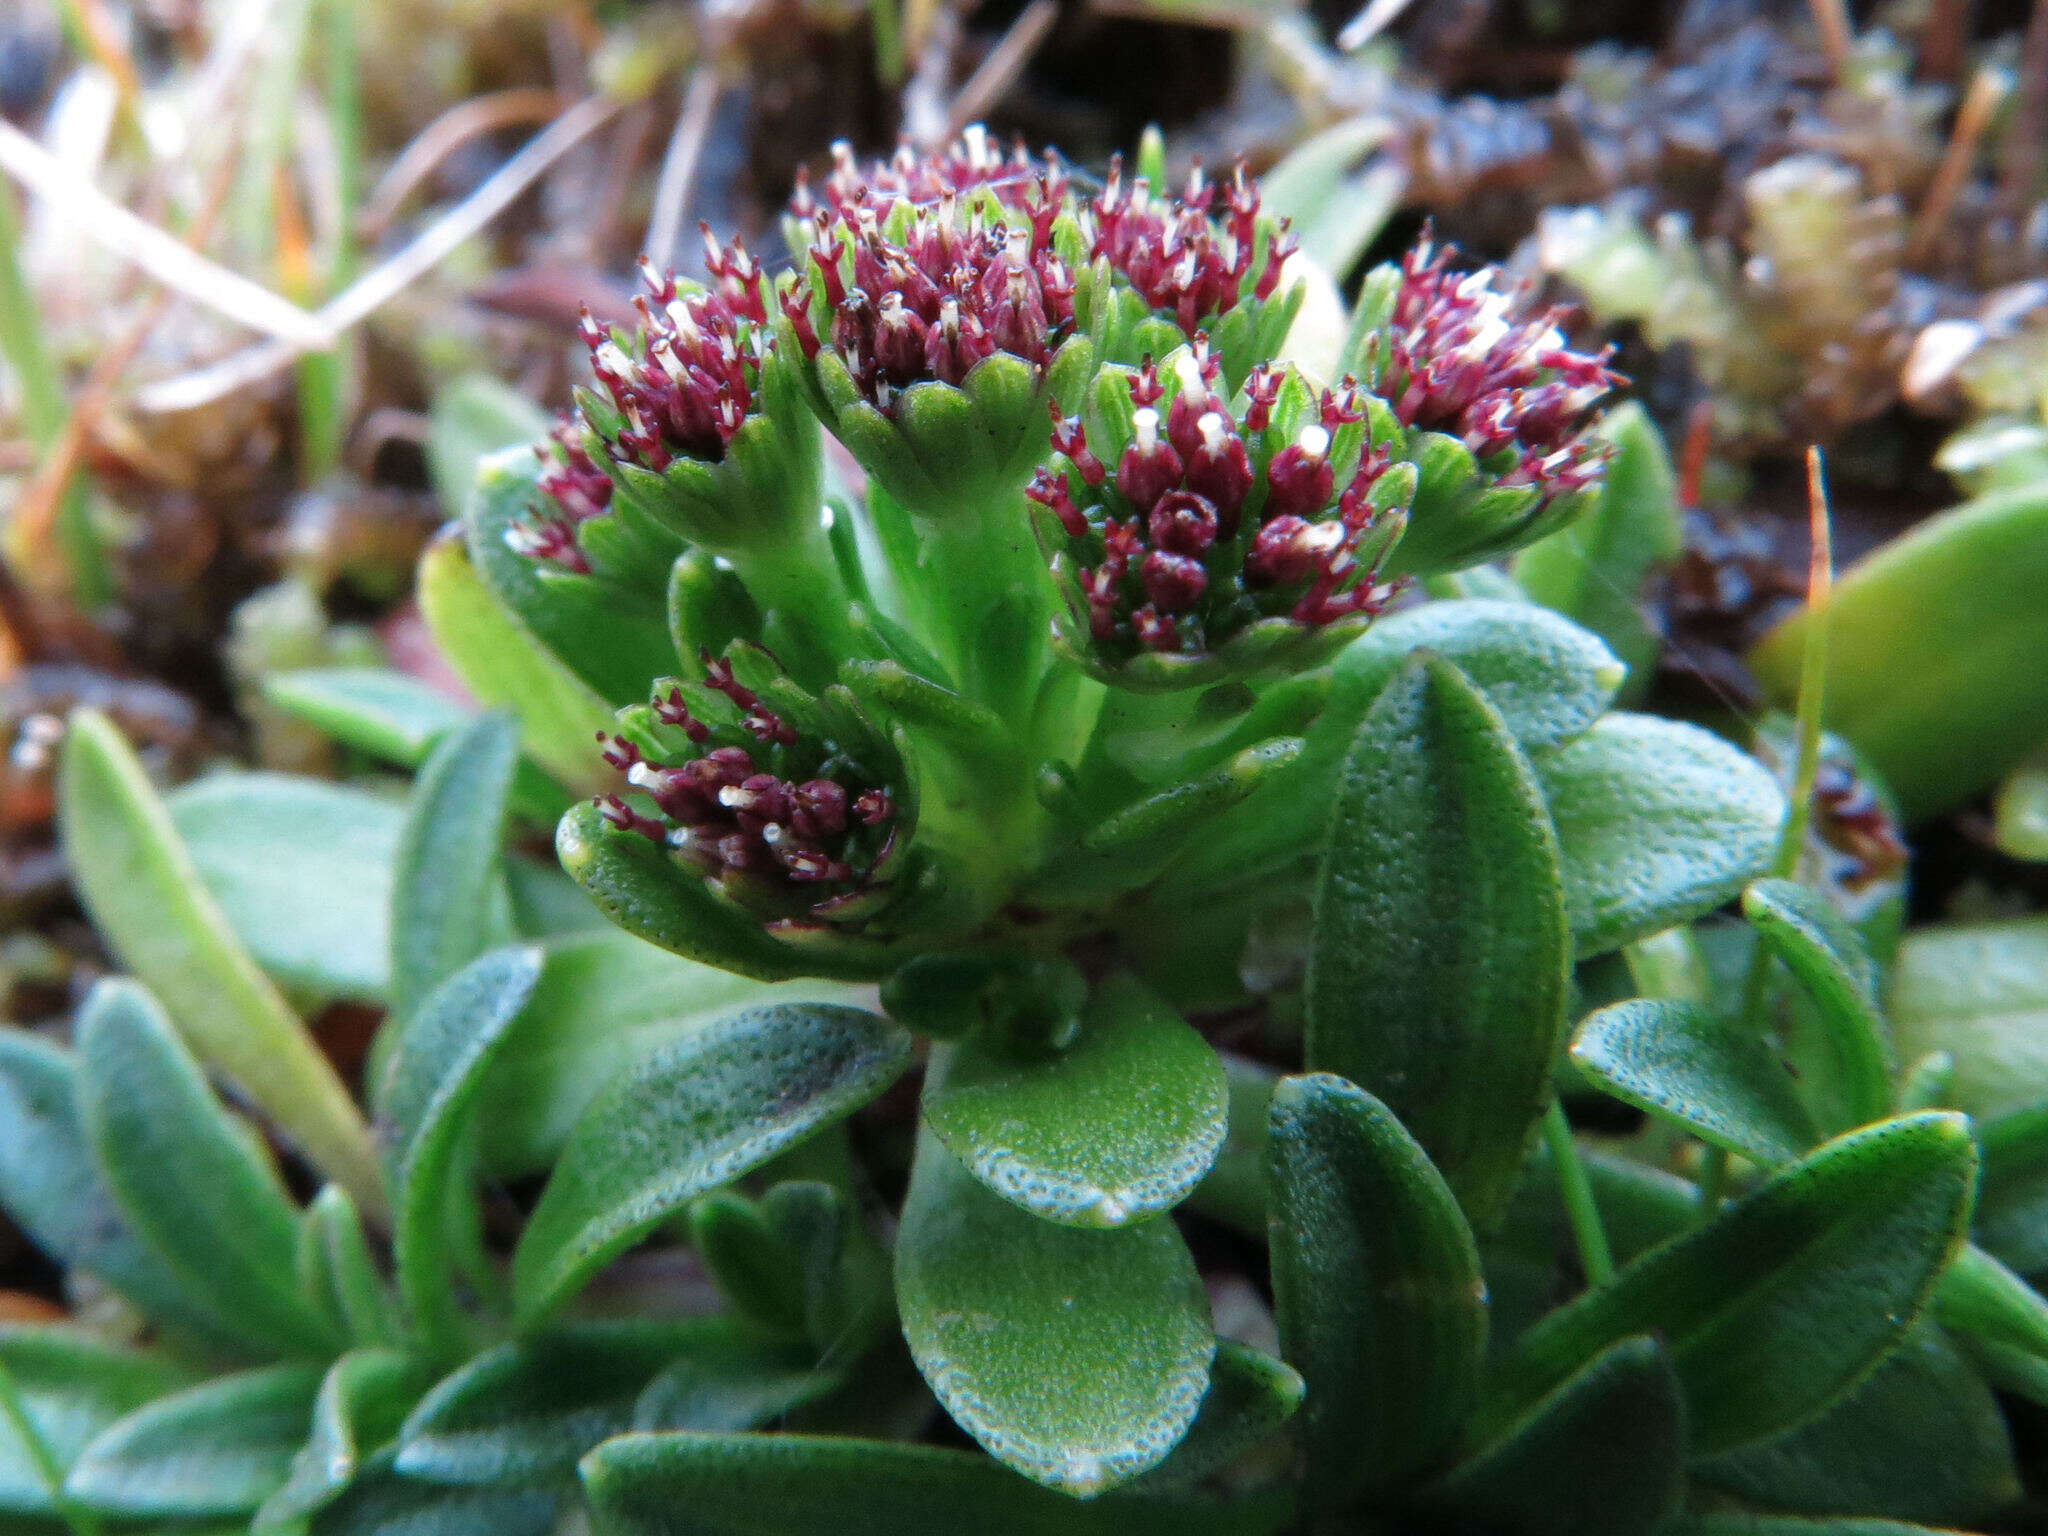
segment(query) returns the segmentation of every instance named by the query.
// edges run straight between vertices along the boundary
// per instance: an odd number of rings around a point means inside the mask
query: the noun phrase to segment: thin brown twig
[[[1932,82],[1951,83],[1960,78],[1965,57],[1975,0],[1932,0],[1921,32],[1916,64],[1918,77]]]
[[[272,291],[216,263],[176,237],[136,215],[69,170],[32,138],[0,119],[0,167],[40,199],[73,218],[92,239],[146,271],[159,282],[259,333],[317,349],[332,345],[334,337],[328,324]]]
[[[352,283],[315,312],[336,336],[345,332],[410,286],[490,223],[568,150],[616,116],[620,104],[592,96],[578,103],[549,124],[463,200],[420,233],[414,240]],[[257,382],[287,366],[310,348],[275,340],[242,350],[209,365],[143,386],[134,396],[134,405],[147,413],[166,413],[197,408]]]
[[[1987,67],[1977,71],[1959,107],[1949,141],[1916,218],[1904,255],[1908,266],[1919,266],[1928,259],[1971,168],[1978,145],[2005,93],[2006,83],[2001,71]]]
[[[1058,20],[1058,0],[1031,0],[957,93],[947,111],[945,136],[948,140],[985,115],[1011,87]]]
[[[1809,0],[1809,7],[1814,19],[1832,76],[1839,79],[1848,61],[1853,45],[1853,27],[1844,0]]]
[[[361,238],[371,242],[381,239],[402,205],[454,151],[475,138],[509,127],[547,121],[563,110],[563,98],[553,90],[540,87],[518,87],[472,97],[447,110],[415,135],[397,156],[364,203],[356,222]]]
[[[2048,0],[2035,1],[2021,45],[2018,73],[2020,98],[2012,115],[2005,142],[2000,190],[2001,197],[2012,211],[2020,210],[2039,191],[2044,153],[2048,155]]]

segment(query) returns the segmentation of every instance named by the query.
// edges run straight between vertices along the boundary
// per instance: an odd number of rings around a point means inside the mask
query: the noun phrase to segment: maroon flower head
[[[608,436],[610,449],[619,459],[658,472],[679,457],[717,463],[753,407],[761,360],[769,346],[762,275],[750,256],[738,245],[722,246],[705,230],[710,286],[701,291],[681,289],[674,277],[642,264],[646,293],[635,298],[641,324],[630,345],[623,345],[586,313],[581,327],[596,377],[624,423]]]
[[[1056,422],[1052,441],[1070,470],[1041,472],[1026,494],[1052,513],[1066,539],[1061,557],[1077,574],[1090,637],[1111,660],[1149,650],[1197,654],[1214,649],[1250,623],[1281,616],[1314,628],[1379,609],[1390,593],[1359,551],[1379,519],[1373,490],[1391,463],[1383,450],[1367,448],[1351,466],[1339,466],[1334,434],[1364,419],[1355,383],[1324,391],[1308,419],[1287,437],[1269,425],[1283,375],[1262,367],[1246,384],[1247,405],[1237,414],[1220,395],[1220,369],[1201,338],[1176,357],[1172,396],[1150,362],[1130,376],[1131,432],[1112,469],[1092,452],[1079,419]]]
[[[905,141],[890,159],[861,166],[848,142],[834,143],[832,169],[814,191],[807,168],[800,168],[788,212],[804,224],[813,224],[820,212],[850,222],[862,208],[882,217],[898,202],[925,207],[986,187],[1005,205],[1022,210],[1048,194],[1053,204],[1064,203],[1068,189],[1065,174],[1052,153],[1036,164],[1019,138],[1005,155],[982,126],[971,125],[954,142],[935,152],[921,155]]]
[[[1388,322],[1375,342],[1385,351],[1377,389],[1405,425],[1458,437],[1482,461],[1511,451],[1516,458],[1499,483],[1538,485],[1548,497],[1580,489],[1598,474],[1597,452],[1579,437],[1595,406],[1621,378],[1607,366],[1612,348],[1592,356],[1569,349],[1560,328],[1564,310],[1527,311],[1525,290],[1500,291],[1493,267],[1467,273],[1451,270],[1454,247],[1434,247],[1426,236],[1404,259]]]
[[[1153,310],[1170,315],[1189,338],[1246,299],[1263,300],[1272,295],[1294,243],[1284,228],[1273,231],[1270,250],[1260,253],[1260,195],[1240,164],[1226,188],[1206,179],[1198,165],[1178,200],[1154,195],[1145,177],[1125,182],[1120,159],[1113,161],[1104,191],[1088,205],[1092,258],[1105,258]]]
[[[846,756],[825,744],[806,740],[784,717],[736,679],[730,663],[704,655],[704,684],[695,709],[679,684],[658,692],[647,714],[656,731],[600,738],[605,760],[654,806],[652,816],[615,794],[598,800],[613,826],[649,837],[709,878],[725,882],[781,916],[823,915],[873,891],[895,845],[898,806],[886,787],[868,780]],[[657,753],[643,745],[658,735],[688,744],[673,752]],[[709,710],[718,695],[731,707]]]
[[[1041,370],[1074,328],[1074,278],[1053,247],[1053,226],[1065,206],[1066,182],[1050,168],[1033,173],[1027,161],[988,157],[985,142],[976,138],[928,160],[901,155],[888,167],[861,174],[847,155],[820,200],[801,187],[793,207],[809,210],[813,272],[783,295],[783,309],[807,357],[830,347],[867,401],[890,413],[903,388],[929,379],[958,386],[979,361],[1004,351]],[[981,187],[996,187],[1000,212],[976,195]],[[813,308],[821,299],[827,319],[822,327],[814,322]]]
[[[607,514],[613,493],[613,482],[585,449],[580,419],[565,416],[552,427],[547,441],[534,447],[541,464],[537,485],[547,500],[528,509],[527,515],[505,532],[508,545],[527,558],[579,574],[589,574],[591,567],[579,544],[578,533],[584,523]]]

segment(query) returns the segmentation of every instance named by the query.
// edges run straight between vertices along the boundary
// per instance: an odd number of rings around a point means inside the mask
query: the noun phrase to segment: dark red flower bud
[[[1207,572],[1199,560],[1159,549],[1155,549],[1146,556],[1141,569],[1141,581],[1152,606],[1165,613],[1182,613],[1194,607],[1207,588]]]
[[[1161,434],[1159,413],[1149,406],[1136,411],[1133,420],[1133,439],[1120,459],[1117,476],[1117,490],[1141,513],[1147,511],[1168,490],[1179,484],[1183,468],[1179,456]]]
[[[1182,556],[1199,557],[1207,553],[1217,540],[1219,522],[1217,510],[1207,498],[1191,491],[1175,490],[1162,495],[1154,505],[1147,522],[1149,539],[1154,548]]]
[[[1274,456],[1267,469],[1269,492],[1262,516],[1268,519],[1289,516],[1311,516],[1329,505],[1334,495],[1334,472],[1329,460],[1330,432],[1319,425],[1304,427],[1295,440]]]

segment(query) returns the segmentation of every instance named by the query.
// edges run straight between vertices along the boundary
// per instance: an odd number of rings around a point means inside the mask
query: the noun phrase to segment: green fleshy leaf
[[[714,1349],[736,1340],[735,1326],[720,1318],[678,1323],[635,1321],[579,1324],[554,1333],[494,1347],[475,1357],[435,1386],[409,1414],[399,1434],[395,1470],[402,1475],[442,1484],[495,1485],[544,1483],[570,1474],[579,1458],[603,1440],[630,1427],[635,1406],[651,1379],[679,1350],[687,1354],[701,1345]]]
[[[1284,1352],[1308,1384],[1303,1429],[1309,1498],[1324,1509],[1400,1486],[1431,1467],[1455,1438],[1476,1398],[1487,1335],[1485,1288],[1473,1234],[1448,1183],[1384,1104],[1344,1079],[1320,1074],[1283,1079],[1272,1100],[1269,1148],[1273,1289]]]
[[[613,728],[613,707],[543,646],[482,582],[460,537],[444,531],[422,555],[417,584],[418,605],[439,649],[472,693],[487,707],[506,707],[520,720],[522,740],[529,755],[559,782],[575,791],[597,788],[609,775],[593,743],[596,735]]]
[[[2032,917],[1988,923],[1943,925],[1917,929],[1903,940],[1889,998],[1896,1042],[1901,1055],[1911,1061],[1940,1050],[1954,1059],[1953,1104],[1975,1116],[1991,1117],[2023,1109],[2048,1098],[2048,918]]]
[[[157,995],[187,1041],[208,1066],[229,1079],[327,1174],[348,1189],[366,1213],[382,1213],[382,1192],[367,1126],[334,1069],[277,990],[238,942],[131,749],[108,719],[93,710],[72,714],[60,764],[58,806],[63,845],[80,898],[115,956]]]
[[[406,1019],[433,990],[490,947],[502,924],[492,921],[501,904],[502,856],[511,783],[518,756],[517,726],[508,715],[491,714],[446,737],[435,747],[415,781],[394,863],[390,917],[390,991],[393,1017]]]
[[[1415,650],[1428,649],[1456,665],[1486,695],[1520,745],[1532,752],[1581,736],[1611,703],[1626,674],[1620,663],[1597,637],[1547,610],[1523,601],[1462,599],[1427,603],[1380,619],[1334,659],[1323,710],[1303,735],[1302,752],[1293,766],[1220,820],[1172,877],[1194,885],[1230,885],[1278,860],[1292,859],[1318,838],[1346,755],[1368,710]]]
[[[63,1326],[34,1327],[0,1324],[0,1362],[12,1379],[23,1410],[61,1474],[67,1472],[84,1449],[102,1430],[148,1403],[187,1384],[190,1378],[185,1369],[165,1358],[109,1345],[82,1330]],[[37,1461],[11,1423],[0,1420],[0,1515],[49,1516],[56,1511]]]
[[[1768,1042],[1693,1002],[1640,998],[1593,1012],[1578,1028],[1569,1051],[1574,1064],[1609,1094],[1693,1132],[1711,1145],[1769,1166],[1797,1159],[1820,1138],[1798,1094],[1787,1063]]]
[[[387,1451],[372,1459],[342,1494],[312,1517],[308,1536],[526,1536],[552,1536],[563,1496],[559,1487],[450,1487],[403,1476],[392,1469],[393,1452]]]
[[[666,598],[658,587],[643,591],[620,580],[546,569],[509,546],[506,533],[546,497],[537,484],[540,462],[531,445],[525,442],[482,459],[462,513],[469,559],[489,590],[555,658],[616,707],[643,701],[650,681],[673,672],[677,662],[667,623]]]
[[[1743,913],[1762,940],[1788,968],[1814,1004],[1840,1094],[1829,1129],[1843,1129],[1883,1117],[1894,1103],[1889,1048],[1876,1000],[1877,970],[1860,938],[1821,896],[1791,880],[1756,881],[1743,895]]]
[[[1903,1338],[1961,1243],[1977,1166],[1966,1120],[1953,1114],[1924,1114],[1888,1121],[1838,1138],[1780,1171],[1705,1225],[1634,1260],[1610,1283],[1553,1312],[1523,1337],[1500,1369],[1481,1419],[1497,1430],[1617,1340],[1646,1331],[1663,1337],[1684,1390],[1693,1454],[1706,1455],[1779,1434],[1813,1418],[1853,1387]]]
[[[473,1244],[476,1213],[462,1198],[458,1172],[465,1128],[489,1060],[533,990],[542,962],[537,948],[500,949],[476,960],[437,987],[402,1026],[386,1066],[378,1123],[395,1204],[394,1256],[399,1292],[429,1349],[453,1354],[466,1344],[467,1321],[457,1295],[451,1223],[459,1222]]]
[[[743,1005],[787,1001],[854,1002],[860,995],[851,987],[814,980],[771,985],[688,960],[606,925],[597,931],[554,940],[547,944],[541,974],[515,1026],[492,1055],[475,1116],[482,1161],[496,1176],[513,1177],[544,1170],[553,1164],[576,1121],[600,1090],[651,1050],[687,1036],[708,1018]]]
[[[1427,1151],[1477,1226],[1487,1224],[1511,1192],[1530,1133],[1549,1098],[1551,1070],[1561,1041],[1569,952],[1556,844],[1533,777],[1497,710],[1452,663],[1432,657],[1410,663],[1367,714],[1345,763],[1332,829],[1318,880],[1305,994],[1306,1062],[1379,1094]]]
[[[839,1373],[818,1367],[808,1346],[764,1339],[736,1330],[722,1337],[708,1332],[655,1374],[633,1407],[631,1428],[638,1431],[692,1431],[719,1433],[752,1429],[773,1422],[817,1400],[841,1384]]]
[[[733,1312],[765,1332],[787,1339],[808,1339],[823,1355],[845,1357],[861,1350],[861,1318],[847,1316],[849,1298],[842,1295],[851,1216],[840,1190],[817,1180],[788,1180],[777,1184],[757,1201],[727,1189],[698,1199],[687,1217],[692,1245]],[[713,1428],[707,1425],[680,1425],[671,1427]]]
[[[304,1443],[293,1456],[284,1482],[264,1500],[251,1525],[254,1532],[287,1531],[337,1500],[354,1481],[366,1458],[390,1442],[426,1384],[418,1361],[406,1353],[386,1348],[367,1348],[344,1354],[326,1371],[313,1402],[310,1429]]]
[[[384,667],[309,668],[269,675],[262,680],[265,702],[376,760],[409,770],[419,768],[440,738],[467,725],[476,715],[469,705],[410,675]],[[513,806],[522,819],[552,824],[567,806],[563,790],[530,762],[522,759],[515,775]]]
[[[1131,1485],[1134,1491],[1162,1491],[1190,1487],[1276,1436],[1301,1407],[1306,1388],[1301,1375],[1285,1362],[1234,1341],[1219,1337],[1207,1392],[1187,1434],[1164,1462]]]
[[[548,416],[525,394],[484,373],[467,373],[450,381],[435,393],[426,444],[430,478],[442,505],[452,515],[458,513],[472,492],[480,464],[491,455],[541,438],[549,428]]]
[[[1476,1450],[1426,1493],[1423,1500],[1450,1531],[1489,1536],[1650,1536],[1678,1509],[1684,1494],[1684,1405],[1671,1362],[1654,1339],[1638,1336],[1619,1340],[1590,1360],[1496,1439]]]
[[[72,1054],[17,1029],[0,1029],[0,1206],[40,1249],[67,1268],[85,1271],[109,1285],[160,1327],[235,1349],[236,1334],[186,1295],[175,1272],[130,1230],[95,1162],[76,1103],[77,1064]]]
[[[82,1009],[78,1029],[80,1114],[103,1175],[128,1227],[176,1274],[181,1290],[221,1326],[257,1348],[287,1356],[325,1352],[335,1342],[328,1323],[298,1289],[295,1265],[297,1215],[252,1139],[217,1103],[200,1068],[148,993],[132,982],[108,979],[98,984]]]
[[[1644,683],[1662,644],[1643,614],[1644,585],[1650,573],[1675,561],[1684,547],[1675,475],[1664,440],[1640,402],[1628,401],[1609,413],[1589,435],[1613,448],[1591,508],[1576,521],[1521,551],[1512,564],[1513,577],[1530,599],[1562,613],[1599,634]]]
[[[65,1491],[76,1502],[97,1512],[138,1518],[183,1519],[250,1514],[286,1480],[295,1451],[306,1437],[323,1370],[315,1365],[290,1364],[218,1378],[147,1404],[102,1431],[84,1450],[67,1475]]]
[[[752,1008],[713,1021],[648,1057],[594,1101],[573,1132],[514,1253],[515,1306],[522,1325],[529,1326],[573,1294],[604,1264],[696,1197],[731,1181],[872,1100],[909,1066],[911,1038],[872,1014],[839,1005],[789,1003]]]
[[[1978,1122],[1977,1131],[1983,1167],[1975,1214],[1977,1241],[2004,1263],[2026,1275],[2048,1270],[2048,1105],[2037,1105]]]
[[[323,781],[281,773],[217,773],[178,788],[165,802],[203,883],[251,956],[279,984],[319,996],[382,1002],[388,985],[388,904],[402,811],[385,797]]]
[[[1079,1038],[1058,1052],[1018,1043],[993,1030],[980,1031],[935,1063],[925,1092],[924,1119],[941,1141],[991,1190],[1045,1219],[1079,1226],[1118,1227],[1170,1209],[1186,1197],[1214,1160],[1226,1128],[1226,1087],[1221,1063],[1200,1035],[1145,987],[1127,976],[1112,976],[1098,986],[1085,1009]]]
[[[1825,722],[1872,759],[1912,820],[1957,804],[2021,763],[2048,734],[2048,671],[2035,664],[2048,644],[2048,608],[2039,598],[2048,585],[2048,493],[2031,486],[1982,497],[1928,520],[1883,546],[1836,581],[1826,613],[1831,640]],[[1796,697],[1810,614],[1804,609],[1769,634],[1750,655],[1751,664],[1776,701],[1789,707]]]
[[[1854,1390],[1819,1418],[1775,1440],[1723,1454],[1695,1467],[1697,1478],[1763,1506],[1799,1513],[1879,1516],[1943,1523],[1975,1523],[1997,1514],[2020,1497],[2021,1486],[2004,1417],[1990,1389],[1935,1326],[1924,1322]]]
[[[399,1334],[394,1303],[378,1272],[354,1204],[339,1186],[327,1185],[320,1192],[301,1216],[295,1266],[302,1292],[328,1317],[341,1335],[357,1346],[395,1344]]]
[[[974,1533],[978,1536],[1268,1536],[1285,1528],[1290,1512],[1284,1500],[1269,1498],[1231,1503],[1113,1493],[1086,1504],[1040,1488],[982,1456],[931,1447],[833,1437],[690,1434],[628,1435],[603,1444],[582,1464],[586,1492],[604,1527],[620,1536],[696,1536],[708,1525],[725,1536],[788,1536],[791,1532],[831,1530],[842,1536],[898,1536],[907,1531]]]
[[[929,1133],[921,1136],[896,1248],[896,1295],[910,1349],[924,1377],[955,1421],[998,1459],[1038,1483],[1078,1496],[1091,1496],[1157,1466],[1187,1432],[1206,1390],[1215,1343],[1207,1303],[1192,1257],[1169,1220],[1159,1219],[1105,1231],[1047,1223],[989,1192]]]
[[[570,809],[557,828],[557,851],[563,867],[610,919],[631,934],[685,958],[768,982],[820,975],[848,979],[875,979],[889,970],[886,952],[801,950],[771,938],[757,918],[717,899],[694,869],[680,865],[645,836],[611,827],[598,806],[586,803]]]
[[[1606,716],[1585,736],[1533,759],[1561,846],[1568,911],[1579,958],[1606,952],[1697,917],[1730,900],[1768,865],[1785,811],[1783,795],[1762,766],[1706,731],[1673,721],[1632,714]]]
[[[1725,1512],[1712,1514],[1683,1516],[1665,1528],[1661,1536],[1958,1536],[1955,1532],[1890,1520],[1849,1517],[1828,1517],[1813,1519],[1794,1516]]]

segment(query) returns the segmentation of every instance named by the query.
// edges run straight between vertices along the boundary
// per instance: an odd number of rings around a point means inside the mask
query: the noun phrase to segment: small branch
[[[664,154],[643,249],[647,259],[658,271],[670,271],[701,157],[723,85],[714,66],[701,63],[691,72],[682,107]]]
[[[1853,43],[1853,31],[1845,0],[1808,0],[1833,79],[1839,80],[1851,54]]]
[[[1833,579],[1831,524],[1821,450],[1815,445],[1806,452],[1811,547],[1806,611],[1808,625],[1797,706],[1797,749],[1790,805],[1771,870],[1772,877],[1784,879],[1794,876],[1805,839],[1819,759],[1829,651],[1828,619]]]
[[[1553,1098],[1543,1120],[1543,1134],[1559,1183],[1560,1192],[1583,1271],[1590,1286],[1599,1287],[1612,1279],[1616,1270],[1611,1249],[1562,1102]]]
[[[364,203],[356,224],[364,240],[377,241],[386,231],[401,206],[452,152],[471,140],[506,127],[546,121],[562,111],[563,98],[547,88],[520,87],[472,97],[449,109],[419,132],[401,151]]]
[[[333,327],[273,292],[199,254],[163,230],[144,221],[69,170],[37,142],[0,119],[0,168],[60,213],[76,221],[92,240],[130,261],[160,283],[254,330],[301,348],[321,348],[334,344]]]
[[[1927,261],[1970,170],[1979,143],[2006,91],[2006,81],[2001,71],[1986,67],[1975,74],[1959,108],[1944,154],[1920,209],[1904,255],[1908,266],[1919,266]]]
[[[619,104],[592,97],[576,104],[531,140],[471,194],[394,255],[359,278],[316,312],[318,321],[328,328],[325,340],[310,344],[272,342],[245,349],[209,366],[143,386],[132,398],[144,412],[167,413],[199,407],[261,380],[288,365],[304,351],[334,344],[332,338],[356,325],[441,262],[503,211],[562,155],[617,114]]]

